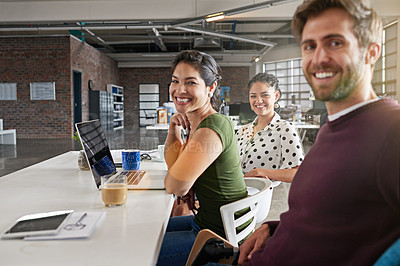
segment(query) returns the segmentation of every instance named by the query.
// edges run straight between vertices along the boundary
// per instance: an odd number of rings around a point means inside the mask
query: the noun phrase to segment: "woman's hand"
[[[182,201],[187,204],[189,210],[197,210],[196,206],[195,205],[194,193],[193,189],[190,189],[188,193],[184,196],[180,197],[177,198],[177,204],[180,205],[180,201]]]
[[[167,137],[165,144],[165,160],[168,167],[170,169],[184,149],[181,136],[181,126],[184,128],[190,128],[190,123],[186,115],[182,113],[175,113],[170,119],[170,124]]]
[[[170,119],[170,125],[175,126],[182,126],[182,128],[186,129],[190,129],[190,123],[186,114],[182,113],[175,113]]]
[[[247,173],[244,174],[244,177],[258,177],[267,178],[271,180],[286,182],[291,183],[297,171],[298,167],[299,166],[297,166],[290,169],[269,169],[257,168],[252,170]]]
[[[263,171],[267,169],[256,168],[244,174],[244,177],[259,177],[268,178],[267,173],[264,173],[267,171]]]

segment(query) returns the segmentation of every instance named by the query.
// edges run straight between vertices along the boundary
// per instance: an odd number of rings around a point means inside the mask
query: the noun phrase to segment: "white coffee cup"
[[[158,145],[158,151],[160,158],[160,159],[164,161],[164,147],[166,146],[162,145]]]

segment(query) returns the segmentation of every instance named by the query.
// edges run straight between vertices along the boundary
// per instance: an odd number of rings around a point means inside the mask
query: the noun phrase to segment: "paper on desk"
[[[92,235],[96,228],[100,225],[101,221],[105,214],[105,212],[86,212],[87,214],[81,222],[86,225],[84,228],[77,230],[66,230],[65,227],[61,229],[59,233],[56,235],[38,236],[34,236],[26,237],[23,239],[29,241],[38,240],[53,240],[76,239],[83,239],[88,238]],[[67,224],[74,224],[83,216],[85,212],[73,212]]]

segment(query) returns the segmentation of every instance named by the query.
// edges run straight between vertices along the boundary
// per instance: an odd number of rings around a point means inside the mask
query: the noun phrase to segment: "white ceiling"
[[[85,41],[117,60],[121,66],[169,65],[171,58],[180,49],[196,48],[203,49],[213,55],[221,65],[251,65],[254,57],[263,55],[276,47],[295,43],[288,27],[292,15],[297,7],[302,1],[296,0],[272,0],[268,1],[246,0],[93,0],[89,1],[77,0],[44,0],[40,1],[28,0],[0,0],[0,37],[42,35],[69,34],[71,29],[83,34]],[[400,17],[400,0],[371,0],[373,6],[386,22]],[[221,11],[228,13],[238,13],[227,17],[220,21],[212,23],[203,23],[203,17]],[[215,47],[195,47],[194,39],[201,37],[212,43]],[[266,8],[267,3],[277,4]],[[250,11],[260,6],[264,7],[252,11]]]

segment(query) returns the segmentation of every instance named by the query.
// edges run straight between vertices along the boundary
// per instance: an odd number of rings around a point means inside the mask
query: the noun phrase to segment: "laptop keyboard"
[[[127,184],[130,185],[135,185],[139,184],[140,180],[142,179],[146,172],[147,171],[139,170],[130,170],[128,171],[123,171],[119,173],[122,175],[126,175],[127,177]]]

